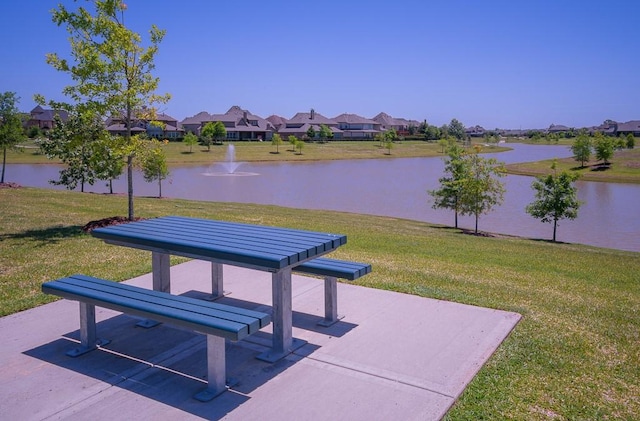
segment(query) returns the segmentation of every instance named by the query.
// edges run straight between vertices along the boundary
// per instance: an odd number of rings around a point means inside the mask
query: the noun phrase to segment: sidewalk
[[[227,344],[227,376],[238,381],[230,390],[208,403],[197,402],[192,396],[206,386],[205,336],[163,325],[150,329],[136,328],[133,317],[97,307],[98,335],[113,340],[106,347],[78,358],[67,357],[65,353],[79,338],[78,303],[62,300],[0,319],[3,344],[0,350],[0,406],[5,419],[25,420],[104,419],[114,420],[137,419],[320,420],[439,420],[520,319],[518,314],[458,304],[341,283],[338,287],[338,310],[346,317],[328,329],[315,325],[324,315],[323,282],[317,279],[293,275],[294,337],[308,341],[306,345],[279,362],[271,364],[255,359],[271,342],[270,327],[244,341]],[[225,266],[225,289],[232,294],[219,301],[267,312],[271,301],[271,275],[267,273]],[[172,267],[172,293],[198,297],[210,290],[210,264],[196,260]],[[149,274],[127,282],[151,289]]]

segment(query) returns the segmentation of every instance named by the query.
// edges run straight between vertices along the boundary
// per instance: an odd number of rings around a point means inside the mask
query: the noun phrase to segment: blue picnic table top
[[[175,216],[167,216],[94,229],[92,235],[106,242],[130,247],[228,263],[240,266],[255,267],[271,270],[279,270],[330,252],[346,243],[347,237],[342,235],[277,227]]]

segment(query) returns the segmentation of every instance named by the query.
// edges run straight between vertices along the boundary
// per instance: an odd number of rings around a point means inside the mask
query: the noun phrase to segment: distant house
[[[317,132],[319,132],[321,125],[326,125],[332,131],[334,139],[340,139],[344,136],[342,132],[338,127],[338,123],[334,120],[317,113],[313,109],[308,113],[298,113],[285,122],[285,126],[279,129],[278,132],[285,140],[288,136],[293,135],[301,139],[307,137],[307,132],[311,126]]]
[[[275,130],[273,126],[270,122],[243,109],[238,106],[233,106],[224,114],[210,114],[203,111],[191,117],[184,119],[181,123],[184,130],[194,133],[199,135],[202,129],[207,123],[219,121],[224,124],[227,133],[226,140],[271,140],[272,135]]]
[[[401,136],[405,136],[409,134],[409,129],[411,126],[418,127],[420,124],[420,122],[412,120],[408,120],[403,118],[395,118],[383,112],[382,112],[371,119],[380,124],[379,130],[384,131],[388,130],[393,129]]]
[[[485,135],[486,131],[482,126],[477,125],[465,129],[465,134],[469,137],[482,137]]]
[[[559,125],[551,124],[549,128],[547,130],[548,133],[560,133],[567,132],[571,130],[569,127],[563,125]]]
[[[59,116],[63,122],[67,121],[68,117],[68,113],[64,110],[60,110],[44,109],[38,105],[30,112],[30,118],[27,120],[26,125],[27,128],[36,127],[42,130],[51,130],[54,126],[54,119],[56,115],[60,115]]]
[[[288,121],[284,118],[280,116],[276,115],[272,115],[268,117],[267,116],[266,120],[269,121],[275,130],[278,131],[282,128],[286,127],[286,122]]]
[[[634,120],[623,123],[618,123],[617,126],[616,134],[621,135],[626,135],[630,133],[636,137],[640,137],[640,120]]]
[[[177,139],[183,137],[185,131],[178,127],[178,123],[176,119],[168,115],[162,113],[155,116],[153,120],[145,118],[136,118],[132,123],[131,131],[133,135],[144,133],[151,138],[164,139]],[[123,136],[127,134],[127,129],[124,118],[120,117],[109,117],[105,123],[107,131],[113,135],[118,135]]]
[[[375,135],[381,132],[381,125],[379,122],[359,116],[359,115],[345,113],[331,119],[338,123],[338,127],[342,132],[342,138],[349,139],[373,139]]]

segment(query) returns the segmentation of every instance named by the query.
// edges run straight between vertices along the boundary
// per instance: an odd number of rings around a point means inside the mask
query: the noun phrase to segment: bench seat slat
[[[161,292],[92,277],[84,275],[74,275],[68,278],[64,278],[64,282],[85,287],[91,287],[95,289],[115,294],[125,295],[139,299],[149,301],[168,306],[178,306],[186,310],[201,312],[207,314],[221,318],[223,314],[228,314],[233,315],[234,320],[240,320],[246,323],[251,323],[256,319],[258,323],[255,330],[250,328],[250,333],[256,331],[270,323],[270,316],[264,313],[227,305],[217,303],[213,303],[177,295],[172,295]]]
[[[331,276],[342,279],[353,280],[357,279],[371,272],[371,265],[362,263],[345,261],[326,258],[316,258],[293,268],[293,272],[298,272],[326,276]]]
[[[255,318],[218,308],[212,307],[231,307],[222,305],[210,306],[193,298],[174,296],[164,293],[146,294],[148,290],[89,277],[75,275],[75,276],[45,283],[42,287],[43,292],[82,302],[131,314],[181,326],[197,331],[224,337],[231,340],[239,340],[259,329],[263,319],[270,319],[268,315],[257,312],[253,312],[262,317]],[[160,298],[153,296],[160,294]]]

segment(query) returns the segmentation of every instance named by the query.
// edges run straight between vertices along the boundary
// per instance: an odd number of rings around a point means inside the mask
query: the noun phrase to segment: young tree
[[[279,147],[283,142],[282,137],[277,133],[272,136],[272,145],[275,145],[276,147],[276,153],[279,154]]]
[[[154,59],[165,33],[152,24],[149,34],[149,43],[147,47],[143,47],[141,35],[125,27],[125,11],[128,6],[120,0],[94,0],[92,11],[80,6],[75,12],[62,5],[53,10],[53,21],[59,26],[65,26],[70,36],[72,63],[54,53],[47,55],[47,62],[57,70],[69,73],[75,84],[64,88],[63,93],[79,104],[81,103],[103,115],[122,115],[127,129],[125,134],[126,146],[129,220],[134,220],[133,189],[133,162],[136,151],[131,132],[134,118],[134,112],[142,110],[144,106],[150,115],[154,114],[154,104],[168,102],[169,95],[160,96],[155,94],[159,80],[151,74],[155,67]]]
[[[145,181],[149,182],[158,181],[159,193],[158,197],[162,198],[162,180],[166,179],[170,173],[168,167],[166,159],[166,155],[162,147],[162,143],[155,139],[144,141],[145,145],[143,152],[140,155],[140,163]]]
[[[466,135],[465,126],[461,122],[454,118],[453,118],[448,126],[448,134],[454,137],[458,140],[463,141],[466,139]]]
[[[313,126],[310,126],[307,130],[306,134],[309,140],[312,141],[315,139],[316,135],[316,131]]]
[[[439,179],[440,188],[436,190],[431,190],[427,193],[434,198],[434,204],[431,206],[435,209],[441,208],[453,210],[455,215],[455,228],[458,228],[458,215],[460,210],[462,189],[464,180],[468,177],[469,168],[466,166],[467,162],[463,159],[464,149],[454,142],[447,150],[448,157],[445,160],[444,176]]]
[[[626,136],[626,148],[631,149],[633,149],[635,146],[635,138],[632,133],[628,133]]]
[[[74,190],[79,184],[81,192],[84,192],[85,184],[93,185],[98,177],[94,164],[98,151],[97,146],[109,136],[102,121],[96,113],[88,109],[81,110],[78,108],[68,109],[68,119],[64,122],[56,115],[54,119],[54,127],[50,132],[49,137],[40,142],[40,148],[48,158],[58,158],[67,166],[59,172],[60,176],[59,180],[51,180],[51,184],[64,185],[67,189]]]
[[[222,144],[224,139],[226,138],[227,132],[223,122],[218,121],[214,123],[213,132],[213,138],[216,144]]]
[[[0,183],[4,183],[5,179],[6,157],[7,149],[13,147],[18,143],[25,139],[22,123],[17,105],[19,98],[14,92],[5,92],[0,95],[0,146],[3,151],[2,170],[0,179]]]
[[[576,137],[571,147],[575,160],[581,163],[581,167],[584,167],[586,162],[588,162],[590,159],[592,151],[592,142],[588,135],[584,134],[581,134]]]
[[[198,141],[197,136],[191,132],[189,132],[184,136],[183,141],[183,143],[188,146],[189,146],[189,152],[191,155],[193,146],[197,145]]]
[[[207,145],[207,151],[210,151],[210,147],[212,142],[214,138],[214,134],[215,130],[213,122],[207,122],[203,127],[200,133],[200,138],[202,142],[206,147]]]
[[[320,138],[323,143],[327,142],[327,140],[332,138],[333,137],[333,133],[330,128],[326,125],[325,124],[321,124],[320,128],[319,133]]]
[[[299,151],[299,155],[302,155],[302,151],[305,145],[305,142],[302,140],[298,140],[298,143],[297,141],[296,146]]]
[[[467,169],[467,175],[462,181],[462,189],[460,197],[460,205],[459,210],[462,215],[474,215],[475,219],[475,233],[478,234],[478,223],[479,215],[488,213],[493,207],[502,204],[505,190],[503,184],[498,178],[505,176],[506,172],[503,163],[499,162],[494,158],[484,158],[479,156],[479,148],[474,153],[463,155],[464,165]]]
[[[293,149],[291,149],[295,152],[296,147],[299,140],[298,139],[295,135],[289,135],[287,139]]]
[[[599,132],[595,134],[594,144],[595,154],[596,159],[602,161],[605,165],[609,164],[609,160],[613,156],[614,150],[614,140],[610,136],[606,136]]]
[[[201,138],[203,142],[207,147],[210,152],[210,147],[212,140],[216,143],[222,143],[221,139],[223,139],[226,135],[226,130],[223,123],[219,121],[214,122],[210,122],[206,123],[201,132]]]
[[[544,176],[540,176],[533,182],[532,187],[536,192],[534,201],[526,207],[526,212],[535,218],[540,220],[544,223],[553,222],[553,234],[552,241],[556,243],[556,234],[558,221],[565,218],[574,219],[577,217],[578,210],[581,204],[577,198],[577,189],[574,183],[580,175],[563,171],[557,174],[556,169],[556,162],[554,161],[551,167],[554,173]]]
[[[119,177],[123,172],[125,163],[123,154],[124,146],[123,148],[124,139],[120,136],[115,136],[105,135],[97,140],[92,146],[93,154],[90,160],[91,166],[94,169],[97,179],[108,181],[107,182],[110,194],[113,194],[113,180]]]

